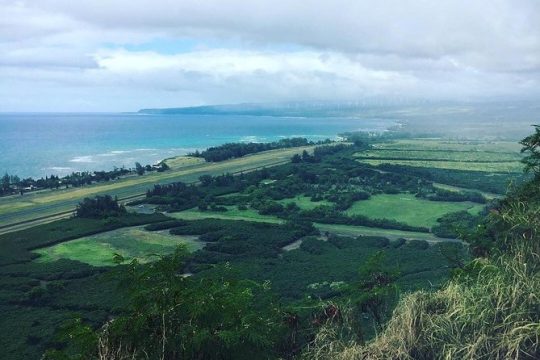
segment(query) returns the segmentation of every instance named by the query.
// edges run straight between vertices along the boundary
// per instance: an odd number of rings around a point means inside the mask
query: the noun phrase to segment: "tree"
[[[170,169],[170,167],[164,162],[162,162],[159,164],[159,168],[157,170],[158,172],[162,172]]]
[[[540,125],[534,125],[535,133],[524,138],[520,143],[523,147],[520,152],[527,154],[522,160],[525,165],[525,172],[532,172],[536,177],[540,177]]]
[[[210,186],[208,185],[212,184],[213,180],[212,176],[208,175],[203,175],[199,177],[199,181],[201,182],[202,186]]]
[[[138,162],[136,162],[135,165],[136,171],[138,175],[143,175],[145,171],[144,167]]]
[[[309,162],[311,161],[311,157],[307,151],[305,149],[302,153],[302,160],[305,162]]]
[[[11,184],[15,185],[19,185],[21,181],[19,176],[15,175],[11,175],[13,176],[10,176],[10,180]]]
[[[127,212],[124,206],[118,204],[117,198],[112,198],[109,194],[104,196],[97,196],[94,198],[86,198],[81,202],[77,205],[76,212],[76,216],[82,218],[106,218],[112,216],[119,216],[124,214]]]
[[[196,278],[179,276],[179,270],[184,268],[187,254],[181,247],[176,253],[151,264],[143,265],[135,261],[125,267],[118,269],[130,301],[129,311],[109,322],[101,329],[92,334],[87,327],[71,329],[71,334],[67,334],[72,347],[82,344],[78,351],[78,358],[91,359],[100,354],[104,358],[155,359],[251,359],[277,358],[275,346],[282,332],[281,313],[269,291],[268,283],[260,284],[250,281],[235,279],[230,268],[224,266],[216,277]],[[52,351],[47,359],[53,359],[57,352]]]
[[[10,184],[10,177],[6,172],[5,174],[1,180],[1,184],[3,192],[7,192],[9,190]]]
[[[397,290],[395,283],[399,274],[396,270],[390,268],[384,263],[385,256],[385,252],[379,251],[373,255],[364,263],[359,272],[360,278],[360,282],[358,287],[359,293],[356,297],[356,301],[357,305],[361,311],[366,312],[372,315],[376,327],[380,328],[383,324],[385,315],[391,302],[397,296]]]

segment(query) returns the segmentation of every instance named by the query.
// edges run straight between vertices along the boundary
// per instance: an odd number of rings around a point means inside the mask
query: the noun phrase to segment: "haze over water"
[[[0,172],[27,177],[39,177],[52,174],[63,175],[76,171],[110,170],[115,166],[133,167],[136,160],[142,164],[151,164],[168,157],[185,154],[194,150],[230,142],[266,142],[288,137],[306,137],[315,141],[335,137],[338,133],[357,130],[383,130],[394,124],[394,120],[377,118],[367,119],[358,119],[346,117],[287,117],[232,115],[164,115],[73,113],[52,114],[48,113],[1,113],[0,118]]]

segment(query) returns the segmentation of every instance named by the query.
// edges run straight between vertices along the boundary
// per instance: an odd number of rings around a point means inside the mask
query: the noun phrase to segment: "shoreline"
[[[266,143],[294,137],[304,137],[310,140],[336,139],[339,134],[347,132],[366,131],[384,132],[396,124],[395,119],[372,119],[368,117],[321,116],[313,119],[302,116],[231,116],[226,119],[222,116],[182,116],[160,115],[159,120],[141,119],[137,116],[114,113],[65,113],[60,114],[52,113],[9,113],[0,117],[0,125],[5,127],[6,151],[0,165],[0,176],[6,172],[24,178],[31,177],[35,179],[47,176],[65,176],[75,172],[111,170],[115,167],[132,168],[136,161],[146,164],[156,164],[166,159],[187,154],[191,152],[230,143]],[[35,138],[31,130],[42,125],[46,121],[51,130],[46,135]],[[84,135],[88,140],[83,144],[76,141]]]

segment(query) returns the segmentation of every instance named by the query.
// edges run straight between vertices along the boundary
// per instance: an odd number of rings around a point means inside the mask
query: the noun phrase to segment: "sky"
[[[0,112],[21,111],[135,111],[141,108],[172,107],[251,102],[314,101],[359,101],[368,98],[480,101],[502,99],[540,99],[540,0],[532,0],[181,0],[0,0]]]

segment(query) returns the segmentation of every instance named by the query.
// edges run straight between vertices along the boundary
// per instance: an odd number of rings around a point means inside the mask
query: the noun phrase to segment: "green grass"
[[[436,188],[449,191],[458,192],[458,193],[463,192],[471,191],[471,189],[469,189],[461,187],[438,183],[433,183],[433,186]],[[496,198],[500,198],[501,196],[500,194],[496,194],[482,191],[474,190],[474,191],[479,193],[484,196],[487,200],[492,200]]]
[[[170,219],[162,214],[135,214],[129,213],[118,218],[98,219],[76,218],[64,219],[18,231],[0,235],[0,265],[30,261],[32,258],[31,250],[46,247],[59,243],[118,229],[165,221]]]
[[[395,150],[376,149],[357,153],[354,155],[358,157],[377,158],[387,158],[417,160],[427,159],[446,160],[469,162],[519,162],[522,157],[519,153],[511,152],[512,153],[500,152],[472,151],[426,150],[405,149],[401,150]]]
[[[508,173],[521,173],[523,167],[521,163],[520,145],[512,142],[466,141],[457,141],[438,139],[408,139],[406,140],[398,140],[374,145],[373,149],[354,154],[361,162],[376,166],[383,164],[388,164],[445,169]]]
[[[176,156],[178,157],[174,157],[166,159],[163,161],[172,169],[178,169],[178,168],[190,166],[206,162],[203,158],[186,156]]]
[[[311,201],[310,197],[300,195],[293,198],[289,198],[281,200],[279,202],[284,205],[294,202],[297,206],[303,210],[310,210],[315,208],[319,206],[330,206],[333,204],[329,202],[324,200],[315,202]]]
[[[228,220],[240,220],[258,222],[272,223],[276,224],[283,223],[284,221],[276,217],[268,215],[262,215],[258,214],[257,210],[252,209],[242,210],[238,210],[236,206],[225,206],[229,210],[226,212],[201,211],[196,208],[191,209],[180,212],[171,213],[167,213],[168,216],[185,220],[198,220],[210,218]]]
[[[428,233],[415,232],[398,230],[358,226],[330,224],[323,224],[315,223],[314,225],[322,232],[327,232],[339,235],[358,237],[356,236],[381,236],[393,240],[399,238],[403,238],[413,240],[425,240],[431,242],[437,242],[444,241],[444,239],[439,238],[432,234]]]
[[[515,161],[486,163],[487,162],[468,162],[429,160],[401,160],[361,159],[360,162],[375,166],[386,164],[390,164],[415,167],[435,168],[442,169],[477,171],[493,173],[521,173],[523,170],[523,165],[519,162]]]
[[[394,195],[384,194],[372,196],[370,199],[356,202],[345,212],[349,215],[363,215],[372,218],[381,218],[394,220],[414,226],[430,227],[437,224],[436,220],[445,214],[458,211],[467,210],[473,214],[477,214],[484,206],[468,202],[451,202],[433,201],[417,198],[411,194],[398,194]]]
[[[266,167],[289,161],[292,156],[305,150],[311,152],[315,146],[302,147],[273,150],[217,163],[197,163],[187,166],[182,166],[160,173],[154,172],[140,176],[130,176],[117,181],[113,181],[82,187],[32,193],[28,193],[23,196],[0,197],[0,225],[6,225],[74,209],[78,202],[85,197],[107,194],[121,198],[143,194],[155,184],[163,184],[176,181],[191,182],[196,182],[201,175],[207,174],[216,176],[226,172],[234,173],[262,167]]]
[[[197,237],[191,236],[179,236],[171,235],[166,232],[152,232],[146,231],[140,227],[125,228],[86,237],[35,250],[33,251],[41,256],[34,261],[41,262],[52,262],[61,259],[68,259],[83,262],[95,266],[114,266],[113,257],[116,252],[129,260],[135,258],[142,262],[147,262],[157,259],[153,254],[165,255],[173,252],[177,246],[182,244],[186,246],[188,250],[193,251],[202,248],[204,244],[197,241]]]
[[[515,153],[519,153],[522,146],[515,142],[505,141],[461,141],[433,138],[431,139],[405,139],[390,141],[385,143],[377,144],[374,147],[378,149],[397,149],[404,150],[408,149],[417,150],[436,150],[467,151]]]

